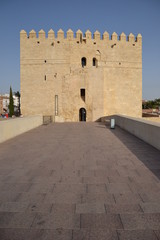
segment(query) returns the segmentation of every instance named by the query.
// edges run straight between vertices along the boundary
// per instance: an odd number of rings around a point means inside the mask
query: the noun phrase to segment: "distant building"
[[[0,114],[4,114],[2,113],[8,112],[9,100],[9,94],[3,94],[5,95],[0,95]]]
[[[154,108],[153,108],[152,104],[151,106],[149,105],[148,107],[147,103],[151,101],[143,100],[142,101],[142,116],[145,117],[159,117],[160,113],[160,107],[158,106]]]
[[[116,114],[123,114],[136,117],[142,117],[142,37],[139,33],[136,39],[133,34],[129,34],[127,40],[124,32],[118,37],[115,31],[109,38],[109,34],[105,32],[102,37],[98,31],[95,32],[92,39],[92,33],[88,30],[84,35],[79,29],[74,37],[73,30],[68,30],[65,38],[63,30],[59,30],[56,38],[54,31],[50,30],[47,37],[43,30],[40,31],[38,38],[34,29],[28,35],[23,29],[20,34],[20,49],[21,109],[23,115],[33,115],[40,114],[53,116],[54,121],[96,121],[101,117]]]
[[[0,95],[0,114],[6,113],[9,112],[9,94],[2,94],[4,95]],[[19,98],[17,96],[13,95],[14,104],[14,108],[15,112],[16,112],[19,106]]]

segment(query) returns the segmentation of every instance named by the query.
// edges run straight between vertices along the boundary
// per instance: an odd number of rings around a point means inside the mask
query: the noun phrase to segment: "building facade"
[[[123,114],[136,117],[141,117],[142,113],[142,37],[139,33],[136,38],[132,33],[128,37],[123,33],[118,37],[115,31],[109,38],[109,34],[105,32],[102,37],[97,30],[93,35],[88,29],[84,35],[79,29],[74,36],[73,30],[68,30],[65,37],[63,32],[60,28],[56,37],[53,30],[49,30],[47,38],[43,29],[39,32],[38,37],[34,30],[30,31],[29,36],[23,29],[20,33],[20,67],[21,89],[21,111],[23,115],[35,115],[39,114],[53,116],[53,120],[58,122],[67,121],[95,121],[104,116],[109,116],[115,114]]]
[[[9,111],[8,106],[9,108],[9,94],[2,94],[4,95],[0,95],[0,114],[3,114]]]
[[[9,113],[9,107],[10,99],[9,94],[5,93],[7,94],[4,94],[0,95],[0,114],[7,113]],[[19,107],[19,103],[20,99],[15,95],[13,94],[14,109],[15,113],[18,111]]]

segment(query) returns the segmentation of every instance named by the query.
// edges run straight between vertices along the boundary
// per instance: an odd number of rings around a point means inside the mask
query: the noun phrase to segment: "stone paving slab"
[[[107,191],[106,184],[87,184],[86,188],[87,186],[87,193],[92,194],[93,193],[106,194]]]
[[[44,229],[56,229],[60,228],[65,229],[80,229],[80,215],[76,214],[72,214],[69,212],[66,213],[62,212],[64,213],[59,214],[61,213],[55,214],[57,213],[49,213],[51,214],[45,213],[37,213],[37,214],[31,227],[33,228]]]
[[[129,184],[131,182],[130,177],[126,177],[122,175],[123,176],[115,175],[112,174],[111,176],[108,176],[108,182],[111,183],[125,183]]]
[[[144,202],[140,195],[141,194],[136,193],[128,192],[124,193],[114,193],[113,195],[116,203],[119,204],[129,204],[127,203],[134,204],[139,204]]]
[[[160,213],[141,213],[135,214],[136,213],[132,214],[120,214],[121,219],[124,227],[124,229],[128,229],[132,230],[139,229],[151,229],[156,230],[160,229]]]
[[[85,213],[95,213],[93,214],[98,213],[96,214],[101,213],[105,213],[105,207],[103,203],[98,203],[94,202],[96,203],[90,203],[76,204],[76,213],[80,214]]]
[[[69,203],[71,204],[61,203],[63,204],[57,203],[59,204],[53,204],[52,207],[51,212],[57,215],[61,215],[65,214],[68,215],[66,214],[70,215],[68,214],[74,215],[76,212],[76,204],[73,204]]]
[[[108,183],[108,177],[107,176],[105,177],[101,176],[93,177],[88,176],[90,177],[83,177],[83,183],[88,184],[98,184],[96,183],[100,184],[103,184]]]
[[[153,232],[156,234],[156,235],[158,239],[159,240],[160,240],[160,230],[157,230]]]
[[[104,203],[113,204],[115,203],[115,199],[113,195],[114,194],[106,193],[108,192],[104,193],[103,192],[101,193],[95,193],[97,192],[93,193],[82,194],[82,197],[81,202],[84,203]]]
[[[42,194],[49,193],[53,192],[53,191],[55,184],[53,183],[47,183],[43,182],[45,183],[34,183],[30,184],[30,186],[28,190],[28,192],[32,193],[35,194],[33,193],[38,193]],[[25,189],[21,190],[24,191],[24,190]]]
[[[21,239],[25,240],[32,239],[34,238],[28,238],[28,236],[30,229],[16,228],[18,229],[12,228],[5,228],[1,229],[0,227],[0,239],[7,240],[23,240]]]
[[[9,228],[7,229],[0,229],[0,239],[5,240],[55,240],[72,240],[72,232],[71,230],[59,229],[55,230],[37,229],[22,229],[24,228],[18,229],[17,227],[16,232],[14,228]]]
[[[23,212],[27,210],[29,203],[27,202],[3,202],[5,203],[0,203],[0,212]]]
[[[118,232],[118,239],[121,240],[147,240],[145,239],[152,240],[157,240],[157,237],[155,233],[153,232],[155,231],[149,230],[133,230],[131,231],[127,230],[123,231],[125,230],[120,230],[116,231]]]
[[[39,127],[6,142],[0,144],[0,240],[33,240],[31,239],[48,240],[52,239],[61,240],[104,240],[102,239],[125,240],[141,239],[149,240],[156,239],[160,240],[160,151],[159,151],[123,130],[117,127],[113,130],[106,126],[100,123],[66,123],[60,124],[56,123]]]
[[[106,213],[113,214],[128,213],[143,213],[143,210],[142,205],[136,204],[128,204],[130,203],[126,204],[125,203],[121,204],[105,204]]]
[[[107,229],[108,228],[104,229],[105,228],[101,229],[97,229],[99,228],[94,229],[88,228],[90,229],[83,229],[77,230],[73,230],[73,238],[71,239],[76,240],[99,240],[97,239],[104,240],[119,240],[118,237],[117,232],[113,230]]]
[[[12,191],[7,191],[7,189],[4,190],[6,191],[2,191],[0,195],[0,202],[14,202],[15,201],[20,197],[21,193],[17,192],[10,190]]]
[[[115,229],[113,230],[119,229],[123,229],[123,226],[120,218],[118,214],[105,214],[101,213],[103,214],[81,214],[81,228],[100,228]]]
[[[55,185],[53,191],[54,194],[61,194],[62,192],[78,194],[85,194],[87,190],[87,185],[85,184],[80,184],[82,183],[78,184],[72,183],[73,184],[59,183]]]
[[[53,194],[55,193],[49,194],[47,194],[44,200],[44,203],[64,203],[62,204],[69,203],[67,204],[71,203],[73,204],[77,203],[81,203],[82,195],[80,194],[69,192],[61,192],[58,194]]]
[[[45,198],[46,194],[47,193],[41,193],[33,192],[35,193],[26,192],[22,192],[16,199],[17,202],[23,202],[27,201],[30,202],[28,201],[37,202],[43,202]]]
[[[37,201],[38,202],[32,202],[32,203],[30,202],[27,207],[26,212],[45,212],[50,213],[52,209],[53,205],[50,203],[44,204],[46,203],[41,203]]]
[[[130,190],[129,184],[125,183],[108,183],[110,184],[106,184],[107,192],[112,194],[116,193],[120,193],[124,194],[122,193],[127,193],[127,192],[131,193],[131,188]]]
[[[35,219],[36,215],[35,213],[23,212],[0,212],[0,228],[30,228],[32,224],[34,219]]]
[[[6,182],[8,183],[2,183],[4,184],[0,187],[0,191],[5,191],[9,192],[7,191],[22,192],[28,192],[31,186],[31,183],[15,183],[9,182],[11,183]]]
[[[150,194],[151,191],[151,196],[153,192],[155,193],[159,192],[159,187],[158,183],[153,180],[148,181],[148,180],[145,182],[138,182],[136,178],[136,180],[131,179],[130,183],[129,181],[128,183],[132,192],[137,193],[143,194],[142,193],[146,194],[146,193]]]
[[[151,202],[141,203],[140,206],[144,213],[155,213],[159,212],[160,214],[160,201],[156,202],[158,201],[154,202],[155,201]]]

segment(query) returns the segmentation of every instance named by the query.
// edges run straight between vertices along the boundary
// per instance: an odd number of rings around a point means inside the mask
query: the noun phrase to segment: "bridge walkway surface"
[[[88,240],[145,240],[160,239],[160,152],[154,148],[128,133],[118,127],[112,131],[108,126],[98,123],[56,123],[39,127],[10,140],[0,144],[0,240],[7,240]]]

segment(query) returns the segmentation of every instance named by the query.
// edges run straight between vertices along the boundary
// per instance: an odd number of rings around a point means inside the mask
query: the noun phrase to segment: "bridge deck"
[[[77,240],[103,240],[150,239],[160,239],[160,152],[137,138],[117,127],[114,131],[99,123],[68,123],[58,124],[42,126],[22,135],[8,141],[0,145],[0,239],[3,240]]]

